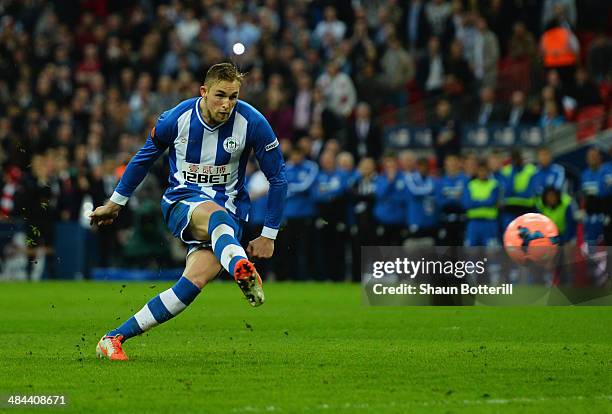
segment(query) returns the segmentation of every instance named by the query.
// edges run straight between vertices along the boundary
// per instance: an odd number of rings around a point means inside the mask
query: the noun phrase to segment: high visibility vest
[[[561,200],[559,204],[554,208],[546,206],[542,203],[541,198],[538,198],[537,205],[539,211],[544,215],[552,220],[558,228],[559,234],[563,234],[565,232],[567,224],[566,221],[566,215],[567,209],[571,206],[572,198],[567,194],[563,193],[561,196]]]
[[[567,29],[560,27],[555,27],[545,32],[542,37],[542,42],[543,58],[545,67],[554,67],[575,65],[577,61],[577,56],[570,46],[570,33]]]
[[[498,186],[498,182],[494,179],[489,179],[485,181],[475,179],[468,182],[467,190],[471,198],[475,201],[483,201],[489,198],[496,187]],[[480,207],[468,209],[466,215],[468,219],[482,219],[495,220],[498,215],[498,208],[492,206],[490,207]]]
[[[538,169],[532,164],[527,164],[523,166],[522,170],[514,175],[512,184],[513,192],[516,193],[521,193],[527,190],[531,179]],[[505,197],[505,204],[511,206],[534,207],[534,201],[533,197],[513,196]],[[509,165],[503,168],[501,172],[504,176],[509,177],[511,174],[513,166]]]

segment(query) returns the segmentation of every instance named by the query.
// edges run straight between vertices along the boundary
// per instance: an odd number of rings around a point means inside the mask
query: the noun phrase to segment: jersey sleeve
[[[169,121],[168,115],[169,111],[165,111],[159,118],[155,126],[151,131],[144,145],[132,158],[126,168],[115,190],[109,199],[115,203],[121,205],[125,205],[135,190],[142,181],[153,164],[158,158],[168,147],[171,139],[173,127]]]
[[[261,116],[253,128],[251,136],[255,155],[259,163],[260,168],[266,177],[270,185],[268,195],[267,210],[261,235],[271,239],[275,239],[282,219],[287,190],[287,180],[284,161],[278,140],[267,120]]]

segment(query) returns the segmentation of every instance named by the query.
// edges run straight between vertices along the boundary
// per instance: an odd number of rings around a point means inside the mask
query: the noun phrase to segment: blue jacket
[[[604,188],[604,170],[602,166],[598,170],[594,171],[592,169],[588,168],[584,170],[581,176],[581,185],[580,189],[585,197],[602,197]]]
[[[612,196],[612,161],[609,161],[602,166],[602,195],[606,197]]]
[[[460,216],[463,212],[462,198],[468,182],[469,178],[462,173],[460,173],[454,176],[445,175],[437,180],[435,184],[435,198],[437,209],[443,216],[446,221],[455,221],[459,220]]]
[[[532,178],[533,186],[535,194],[539,195],[543,193],[545,188],[549,187],[553,187],[561,192],[565,181],[565,170],[560,164],[553,163],[546,168],[539,167],[537,171]]]
[[[288,183],[287,195],[284,218],[303,218],[312,217],[316,214],[316,209],[314,201],[311,196],[311,190],[317,176],[319,170],[317,164],[309,160],[305,160],[298,164],[287,163],[286,168],[287,181]]]
[[[386,175],[382,174],[377,177],[375,182],[376,190],[376,201],[374,205],[374,216],[378,223],[382,224],[391,225],[395,224],[400,225],[404,223],[405,215],[405,198],[404,194],[405,188],[405,182],[400,171],[398,172],[393,180],[389,181]]]
[[[312,189],[312,196],[315,201],[321,203],[329,202],[345,195],[351,176],[344,171],[337,169],[335,171],[329,172],[321,170],[319,171]]]
[[[407,208],[405,222],[410,228],[411,231],[435,227],[437,223],[435,196],[435,187],[433,178],[429,176],[424,177],[418,172],[404,174],[406,185]]]

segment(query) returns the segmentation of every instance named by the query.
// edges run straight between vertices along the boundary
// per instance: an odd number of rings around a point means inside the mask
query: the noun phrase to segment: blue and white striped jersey
[[[246,165],[252,149],[270,185],[263,235],[275,239],[281,222],[287,187],[284,160],[276,137],[270,125],[261,113],[245,102],[239,100],[227,121],[214,127],[206,125],[200,110],[200,96],[182,102],[161,115],[144,145],[130,161],[110,200],[124,206],[135,189],[144,178],[152,164],[168,148],[170,166],[169,185],[163,197],[166,202],[171,203],[199,194],[208,196],[243,220],[248,220],[250,200],[244,185]]]

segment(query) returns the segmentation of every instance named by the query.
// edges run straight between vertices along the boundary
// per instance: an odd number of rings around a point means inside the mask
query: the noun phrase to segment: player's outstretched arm
[[[108,225],[112,224],[117,217],[122,206],[110,200],[108,200],[104,205],[96,208],[90,215],[90,225],[95,226],[99,226]]]

